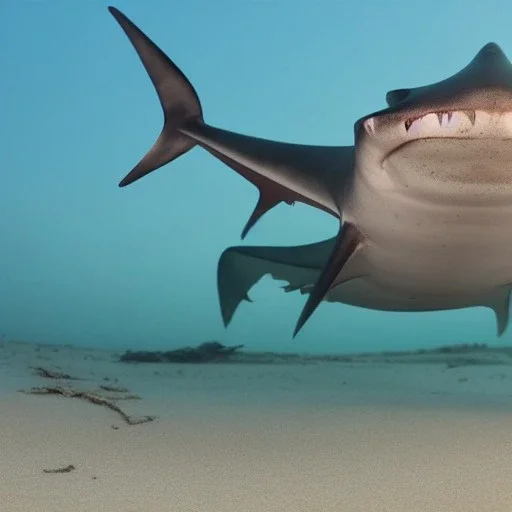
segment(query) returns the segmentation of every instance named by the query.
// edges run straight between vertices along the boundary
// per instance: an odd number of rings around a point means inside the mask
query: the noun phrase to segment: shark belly
[[[352,284],[354,297],[360,304],[377,309],[380,302],[394,309],[449,309],[469,303],[479,302],[500,287],[512,285],[512,185],[500,182],[498,195],[496,183],[480,183],[465,187],[451,182],[447,188],[443,183],[433,180],[428,172],[407,183],[395,178],[399,173],[380,169],[372,173],[357,172],[343,214],[345,219],[354,223],[367,239],[360,256],[361,280]],[[348,293],[348,282],[344,291],[338,289],[338,295]]]

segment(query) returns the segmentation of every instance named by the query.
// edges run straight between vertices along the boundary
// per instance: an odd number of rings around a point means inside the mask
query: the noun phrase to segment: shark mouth
[[[412,139],[441,137],[452,138],[512,138],[512,112],[497,113],[480,110],[439,110],[405,118],[401,123],[402,127],[402,134]],[[379,115],[364,120],[364,126],[368,134],[377,138],[384,134],[380,133],[380,124]]]

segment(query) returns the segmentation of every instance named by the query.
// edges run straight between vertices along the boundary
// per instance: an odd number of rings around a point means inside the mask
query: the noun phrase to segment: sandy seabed
[[[0,512],[455,512],[512,512],[512,356],[507,352],[473,359],[467,353],[460,364],[454,364],[451,354],[356,358],[344,362],[298,361],[276,364],[123,364],[113,352],[11,342],[5,342],[0,349]],[[129,426],[118,411],[105,407],[105,401],[118,407],[130,418],[156,417],[151,421]],[[69,396],[22,393],[36,387],[66,392]],[[50,378],[41,371],[66,373],[76,379]],[[100,397],[92,404],[86,397]]]

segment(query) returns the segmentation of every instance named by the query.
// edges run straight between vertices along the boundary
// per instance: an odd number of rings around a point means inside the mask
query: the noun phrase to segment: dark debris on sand
[[[41,367],[31,367],[35,374],[41,377],[50,379],[65,380],[82,380],[80,379],[59,371]]]
[[[512,364],[512,348],[502,347],[489,347],[484,343],[458,344],[434,348],[405,351],[390,351],[348,354],[343,355],[283,353],[275,352],[249,352],[240,350],[244,345],[227,347],[217,342],[208,342],[195,347],[187,347],[169,351],[128,351],[118,357],[121,362],[134,363],[209,363],[224,362],[242,364],[313,364],[331,362],[350,364],[359,363],[442,363],[447,364],[448,368],[478,364]]]
[[[28,390],[21,390],[21,393],[37,395],[59,395],[70,398],[76,398],[84,400],[90,403],[108,408],[116,413],[129,425],[137,425],[155,420],[154,416],[133,417],[124,412],[121,408],[114,403],[115,400],[119,400],[119,397],[103,397],[92,391],[74,389],[69,387],[59,386],[45,386],[43,387],[34,387]],[[132,399],[135,397],[131,396],[125,399]]]
[[[229,360],[243,345],[227,347],[218,342],[205,342],[196,347],[186,347],[168,351],[128,351],[120,356],[120,361],[134,363],[138,362],[151,363],[198,363],[225,362]]]
[[[46,473],[58,474],[59,473],[69,473],[75,470],[76,468],[75,466],[71,464],[67,466],[54,469],[43,469],[43,472]]]

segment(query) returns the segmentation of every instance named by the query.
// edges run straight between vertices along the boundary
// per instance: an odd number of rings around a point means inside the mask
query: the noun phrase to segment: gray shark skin
[[[497,44],[486,44],[468,65],[448,79],[426,86],[387,92],[387,108],[362,117],[355,123],[353,146],[313,146],[283,143],[235,133],[205,124],[198,95],[184,74],[153,42],[116,8],[108,8],[132,43],[157,91],[164,114],[164,127],[155,144],[119,185],[126,186],[199,145],[257,187],[261,197],[242,234],[242,239],[264,214],[281,202],[292,204],[297,200],[337,217],[340,224],[336,238],[297,247],[230,247],[221,254],[218,267],[218,288],[222,317],[227,327],[241,302],[250,300],[247,292],[266,273],[288,283],[283,289],[309,295],[296,327],[294,337],[323,300],[383,311],[436,311],[482,306],[491,308],[496,315],[498,336],[503,334],[509,323],[509,300],[512,281],[512,65]]]

